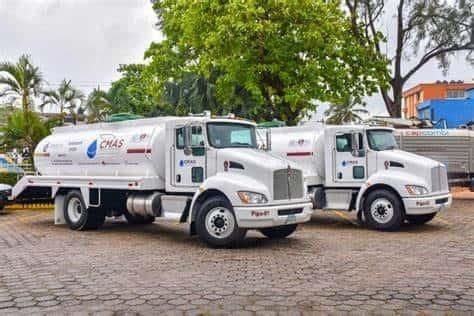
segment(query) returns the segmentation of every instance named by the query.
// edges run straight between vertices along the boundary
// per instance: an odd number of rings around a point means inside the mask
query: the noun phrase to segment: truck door
[[[335,145],[333,158],[334,164],[334,182],[362,182],[366,180],[367,176],[367,168],[366,153],[363,134],[362,132],[349,132],[345,133],[337,133],[335,136]]]
[[[204,180],[206,176],[206,172],[205,168],[206,164],[206,155],[205,140],[202,125],[186,125],[188,126],[176,127],[174,135],[175,137],[173,167],[174,175],[172,179],[172,185],[179,187],[187,187],[194,188],[199,186]]]

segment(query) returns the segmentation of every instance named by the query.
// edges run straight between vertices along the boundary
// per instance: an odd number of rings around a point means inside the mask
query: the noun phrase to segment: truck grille
[[[293,169],[287,168],[289,169],[281,169],[274,172],[273,195],[274,200],[279,200],[298,199],[303,198],[304,192],[302,170]]]
[[[432,185],[431,190],[433,192],[446,192],[450,189],[448,189],[447,171],[444,166],[438,166],[431,169],[431,181]]]

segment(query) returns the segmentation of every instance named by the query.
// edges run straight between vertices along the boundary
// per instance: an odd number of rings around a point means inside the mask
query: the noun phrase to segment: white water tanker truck
[[[297,224],[309,221],[312,211],[302,172],[294,162],[276,157],[257,149],[255,124],[246,121],[222,118],[212,118],[208,115],[200,116],[155,118],[130,121],[55,128],[52,134],[40,142],[33,156],[38,175],[23,177],[12,191],[12,198],[48,194],[55,200],[55,224],[66,224],[73,230],[96,229],[104,223],[105,217],[124,215],[130,223],[151,223],[155,218],[172,220],[189,224],[191,234],[197,233],[202,240],[212,246],[225,246],[243,239],[247,229],[257,229],[270,238],[283,238],[295,231]]]
[[[397,149],[397,144],[391,128],[372,127],[359,125],[338,126],[312,125],[298,127],[273,128],[267,131],[267,137],[270,141],[266,148],[275,154],[298,163],[303,172],[313,203],[314,209],[356,211],[360,220],[373,228],[381,230],[394,230],[405,220],[414,224],[423,224],[434,218],[438,211],[448,208],[451,204],[452,198],[449,192],[445,165],[437,161]]]

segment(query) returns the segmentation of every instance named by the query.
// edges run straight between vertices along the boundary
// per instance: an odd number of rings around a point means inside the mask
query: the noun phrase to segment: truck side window
[[[346,134],[341,134],[336,136],[336,150],[339,152],[351,152],[352,150],[352,134],[348,133]]]
[[[192,152],[193,156],[204,156],[205,154],[205,147],[204,136],[202,132],[202,127],[200,126],[192,126],[191,141]]]
[[[191,147],[200,147],[204,146],[204,137],[202,133],[202,127],[200,126],[193,126],[192,128],[192,132]]]
[[[184,149],[184,127],[176,129],[176,141],[175,139],[176,144],[176,148],[179,149]]]

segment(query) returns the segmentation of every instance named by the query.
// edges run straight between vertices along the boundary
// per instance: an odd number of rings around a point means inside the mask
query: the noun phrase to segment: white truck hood
[[[440,162],[428,158],[411,153],[400,150],[388,150],[386,151],[381,151],[377,152],[377,160],[383,163],[386,161],[392,161],[397,162],[403,164],[407,168],[417,170],[423,169],[430,170],[434,167],[439,166]]]
[[[291,168],[295,169],[299,169],[295,163],[291,161],[283,159],[280,157],[264,151],[256,149],[247,148],[238,149],[234,148],[225,149],[219,150],[218,157],[218,161],[220,162],[225,160],[234,161],[250,167],[251,166],[258,168],[259,171],[268,170],[278,170],[287,168],[289,164]]]

